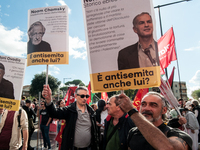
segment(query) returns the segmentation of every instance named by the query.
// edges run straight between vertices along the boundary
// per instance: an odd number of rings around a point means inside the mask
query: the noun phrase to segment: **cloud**
[[[192,51],[198,49],[200,49],[200,46],[196,46],[198,47],[193,47],[185,49],[183,50],[188,51]]]
[[[195,74],[189,81],[189,83],[193,83],[195,85],[191,86],[193,85],[187,85],[187,91],[188,97],[192,98],[191,97],[192,91],[194,91],[200,89],[200,70],[197,70]]]
[[[60,69],[54,65],[49,65],[48,72],[48,74],[54,76],[52,75],[56,75],[60,74]],[[46,69],[45,69],[41,72],[46,72]]]
[[[22,41],[24,37],[27,34],[19,30],[19,28],[17,27],[13,29],[8,29],[2,25],[0,23],[0,53],[2,53],[9,56],[24,57],[26,57],[27,49],[27,42],[24,42]],[[70,37],[69,35],[69,52],[70,56],[74,56],[72,57],[76,59],[79,58],[86,59],[87,54],[86,49],[86,45],[85,41],[80,40],[78,37]]]
[[[73,37],[69,37],[69,54],[75,58],[75,59],[78,58],[86,59],[87,54],[86,49],[86,45],[85,41],[80,40],[78,37],[74,37],[73,39]]]
[[[4,26],[0,24],[0,52],[5,54],[6,55],[13,56],[17,56],[21,57],[25,55],[27,51],[27,43],[22,41],[22,40],[25,35],[25,33],[21,31],[20,31],[18,27],[15,28],[10,30],[5,27]]]
[[[51,73],[51,74],[55,74],[56,75],[60,74],[60,69],[54,65],[49,65],[49,69]]]
[[[195,74],[189,81],[190,83],[194,83],[195,85],[199,85],[200,87],[200,70],[197,70]]]
[[[7,8],[10,8],[10,5],[7,5]]]
[[[4,14],[5,16],[9,16],[9,14]]]
[[[193,97],[191,95],[193,91],[200,89],[200,86],[196,85],[198,86],[193,86],[187,85],[187,95],[190,99],[191,98]]]
[[[58,0],[58,4],[59,3],[62,5],[68,5],[63,1],[65,0]],[[71,14],[71,10],[68,6],[68,14]]]

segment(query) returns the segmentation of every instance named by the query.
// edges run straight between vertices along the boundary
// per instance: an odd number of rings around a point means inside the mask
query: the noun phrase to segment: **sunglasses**
[[[40,104],[43,105],[45,104]]]
[[[91,95],[82,95],[76,94],[82,98],[86,97],[87,98],[91,97],[89,96]]]

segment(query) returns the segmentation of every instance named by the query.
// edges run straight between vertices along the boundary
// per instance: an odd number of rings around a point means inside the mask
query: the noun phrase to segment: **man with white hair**
[[[52,51],[51,48],[50,44],[45,41],[42,40],[43,37],[45,33],[45,29],[46,30],[42,23],[39,21],[35,22],[34,22],[30,27],[28,31],[29,40],[27,44],[28,50],[28,54],[35,52],[50,52]]]
[[[187,150],[191,149],[192,145],[192,140],[188,134],[178,129],[175,129],[171,128],[164,124],[166,120],[166,115],[165,115],[169,107],[168,101],[160,94],[155,92],[148,92],[143,98],[141,102],[140,111],[140,113],[134,108],[130,100],[126,95],[122,94],[120,96],[120,106],[126,113],[127,111],[129,115],[135,124],[136,126],[129,131],[128,140],[128,145],[129,149],[146,150],[152,150],[156,149],[163,150]]]

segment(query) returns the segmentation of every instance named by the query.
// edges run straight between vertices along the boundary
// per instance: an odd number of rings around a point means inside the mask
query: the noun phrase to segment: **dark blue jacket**
[[[127,142],[127,137],[130,129],[134,127],[135,127],[135,125],[131,119],[126,112],[120,119],[119,117],[119,121],[118,123],[119,125],[117,131],[118,129],[119,137],[120,141],[121,149],[126,150],[128,149]],[[106,145],[107,141],[106,142],[107,132],[108,128],[112,117],[109,114],[108,116],[105,120],[105,124],[104,137],[103,149],[105,150],[106,149]]]

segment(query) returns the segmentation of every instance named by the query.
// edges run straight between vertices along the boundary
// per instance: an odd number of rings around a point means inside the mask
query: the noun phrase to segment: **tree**
[[[191,92],[193,93],[191,95],[193,98],[198,100],[200,97],[200,89],[196,90]]]
[[[43,72],[40,74],[35,74],[34,77],[31,82],[30,94],[33,96],[38,97],[38,93],[41,92],[42,92],[43,88],[44,83],[45,85],[46,79],[46,74],[47,73]],[[61,83],[61,81],[58,81],[58,79],[50,75],[48,75],[48,83],[52,91],[52,93],[53,95]]]
[[[63,91],[67,91],[68,90],[68,86],[63,86],[65,87],[61,87],[60,90]]]
[[[65,85],[69,85],[72,84],[73,86],[73,83],[76,87],[78,85],[81,86],[85,86],[85,85],[81,80],[77,79],[74,79],[76,80],[66,82]]]

